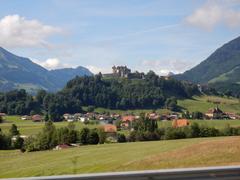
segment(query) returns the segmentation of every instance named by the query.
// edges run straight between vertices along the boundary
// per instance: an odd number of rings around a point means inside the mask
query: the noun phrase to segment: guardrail
[[[10,180],[200,180],[204,179],[209,180],[240,180],[240,166],[222,166],[220,167],[214,167],[194,168],[174,169],[158,170],[136,171],[125,172],[107,173],[84,174],[78,175],[51,176],[38,177],[7,179]]]

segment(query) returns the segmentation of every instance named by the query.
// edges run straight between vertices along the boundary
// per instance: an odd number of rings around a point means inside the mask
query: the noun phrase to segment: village
[[[93,123],[101,125],[111,124],[115,124],[120,121],[120,128],[127,129],[125,128],[130,128],[131,121],[132,122],[138,119],[139,119],[140,116],[133,113],[127,114],[123,114],[104,112],[105,113],[91,112],[87,112],[85,113],[79,113],[71,114],[67,113],[63,114],[64,121],[71,122],[76,122],[78,121],[86,124],[91,123]],[[216,120],[228,119],[235,120],[240,119],[240,117],[238,114],[231,112],[224,112],[218,107],[217,107],[209,109],[207,112],[201,114],[203,114],[202,118],[198,118],[200,119],[211,120],[215,119]],[[187,119],[189,118],[184,118],[182,113],[177,112],[173,112],[166,114],[161,114],[156,112],[152,112],[150,113],[146,113],[146,115],[149,119],[159,121],[167,121],[176,120]],[[23,120],[31,120],[34,122],[40,122],[44,121],[44,117],[42,115],[36,114],[31,116],[29,115],[25,115],[20,118]],[[6,116],[6,114],[4,113],[0,113],[0,116]],[[190,114],[189,119],[193,119]]]
[[[135,113],[128,114],[108,113],[87,112],[85,113],[78,113],[72,114],[66,113],[63,115],[64,121],[71,122],[80,122],[86,124],[94,124],[99,125],[104,128],[105,133],[115,133],[119,130],[133,130],[132,123],[137,120],[141,117],[138,115],[133,114]],[[190,116],[185,118],[181,113],[174,112],[167,114],[162,114],[154,112],[149,113],[144,114],[148,119],[158,121],[172,121],[172,127],[176,127],[174,128],[190,125],[189,119],[194,119]],[[207,120],[220,120],[218,121],[230,119],[228,120],[236,120],[240,119],[240,116],[235,113],[229,112],[223,112],[219,107],[215,107],[210,109],[204,113],[200,120],[202,119]],[[21,117],[21,120],[37,122],[43,122],[44,118],[42,115],[36,114],[31,116],[29,115],[25,115]],[[5,116],[6,114],[0,112],[0,116]]]
[[[142,117],[144,114],[144,119],[148,121],[152,121],[157,124],[166,122],[171,123],[171,127],[175,129],[181,128],[192,124],[192,120],[198,121],[205,120],[209,121],[213,120],[216,121],[239,120],[240,118],[238,114],[230,112],[223,112],[217,105],[215,108],[211,108],[207,111],[205,113],[197,112],[198,116],[195,116],[194,113],[185,112],[181,113],[177,112],[161,113],[153,111],[152,112],[136,114],[132,113],[125,113],[103,112],[101,113],[92,111],[92,112],[77,113],[73,114],[67,113],[63,114],[63,118],[62,122],[73,123],[78,123],[82,124],[86,127],[97,127],[97,129],[101,129],[105,135],[106,141],[113,143],[118,142],[118,135],[124,133],[122,134],[128,135],[136,129],[136,124]],[[44,116],[39,114],[32,115],[25,115],[20,117],[20,121],[25,122],[32,122],[38,124],[45,122]],[[75,143],[69,144],[63,143],[65,144],[58,144],[54,149],[58,150],[76,146],[80,145]],[[7,114],[3,113],[0,113],[1,118],[4,120]],[[21,134],[21,138],[25,139],[30,137],[24,134]],[[13,136],[12,141],[16,141],[17,136]]]

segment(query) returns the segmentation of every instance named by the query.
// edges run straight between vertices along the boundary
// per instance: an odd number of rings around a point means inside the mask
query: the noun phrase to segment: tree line
[[[192,123],[191,125],[183,127],[173,128],[174,127],[158,128],[156,123],[149,126],[152,122],[147,119],[140,118],[140,120],[136,121],[136,126],[134,126],[134,130],[130,132],[129,136],[127,136],[127,141],[131,142],[140,141],[147,141],[160,140],[181,139],[190,138],[207,137],[228,136],[235,136],[240,135],[240,127],[231,127],[228,123],[223,129],[219,129],[212,127],[205,126],[203,125],[201,126],[197,123]]]

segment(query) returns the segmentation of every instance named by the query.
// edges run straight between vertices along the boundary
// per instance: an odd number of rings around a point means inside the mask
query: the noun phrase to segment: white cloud
[[[91,65],[87,65],[86,68],[88,68],[92,73],[97,74],[100,72],[103,73],[111,73],[111,67],[100,67]]]
[[[50,70],[55,69],[65,68],[70,67],[70,65],[61,63],[59,59],[57,58],[50,58],[45,61],[33,60],[34,62],[40,65],[45,68]]]
[[[141,62],[142,68],[143,66],[145,70],[146,69],[152,70],[155,72],[160,75],[166,75],[170,72],[176,73],[181,73],[193,67],[194,65],[191,61],[183,60],[178,60],[174,59],[170,60],[165,59],[167,60],[145,60]]]
[[[0,19],[0,45],[6,47],[29,47],[43,45],[48,45],[46,38],[57,33],[61,33],[63,31],[59,28],[42,24],[42,23],[36,20],[28,20],[18,15],[9,15]]]
[[[209,0],[201,7],[195,10],[192,14],[187,17],[186,17],[185,21],[189,24],[209,31],[213,30],[215,26],[222,24],[228,27],[236,27],[240,26],[240,12],[235,9],[234,8],[234,4],[239,3],[239,1],[235,1],[217,0]]]

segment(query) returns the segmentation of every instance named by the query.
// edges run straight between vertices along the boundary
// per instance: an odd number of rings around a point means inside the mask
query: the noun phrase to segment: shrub
[[[209,127],[204,127],[204,126],[200,128],[200,132],[199,136],[202,137],[213,137],[221,135],[220,134],[219,130],[215,128]]]
[[[80,132],[78,136],[80,136],[78,138],[81,144],[88,144],[88,135],[90,131],[89,128],[83,128]]]
[[[131,131],[128,137],[127,138],[128,141],[131,142],[135,142],[136,141],[136,137],[137,131]]]
[[[9,131],[11,137],[12,136],[13,138],[13,136],[20,135],[20,134],[16,125],[14,124],[13,123]]]
[[[28,152],[36,151],[39,150],[36,146],[36,139],[32,136],[29,137],[24,141],[23,148],[25,150]]]
[[[121,143],[126,142],[126,136],[123,134],[117,134],[117,142]]]
[[[105,142],[106,138],[106,134],[103,129],[104,128],[99,128],[97,134],[98,132],[99,139],[99,143],[102,144]]]
[[[186,135],[184,131],[183,132],[183,128],[167,128],[165,132],[165,137],[163,138],[168,139],[179,139],[186,138]]]
[[[12,145],[14,149],[22,149],[24,143],[24,139],[19,136],[18,137],[17,135],[16,140],[13,141]]]
[[[11,137],[6,135],[1,132],[0,133],[0,149],[4,150],[9,149],[11,149]]]

